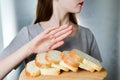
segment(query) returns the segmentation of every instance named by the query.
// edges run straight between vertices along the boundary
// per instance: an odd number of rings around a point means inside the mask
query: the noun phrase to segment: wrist
[[[28,43],[23,47],[25,47],[24,50],[28,51],[26,52],[27,54],[26,55],[27,57],[33,54],[34,52],[33,46],[32,46],[30,42]]]

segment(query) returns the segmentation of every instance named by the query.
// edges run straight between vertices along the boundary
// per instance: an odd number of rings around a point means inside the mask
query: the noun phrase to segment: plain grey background
[[[77,15],[80,21],[79,25],[80,24],[86,27],[90,28],[90,29],[94,34],[96,38],[101,54],[103,61],[103,63],[102,63],[105,69],[107,69],[108,73],[107,79],[105,80],[120,80],[119,73],[120,75],[120,58],[119,60],[120,54],[120,45],[119,47],[120,41],[120,36],[119,38],[120,30],[120,5],[120,0],[85,0],[85,3],[82,10],[80,14]],[[36,8],[36,4],[37,0],[0,0],[0,49],[2,52],[3,47],[7,46],[9,43],[14,37],[22,27],[33,23],[35,15]],[[17,80],[19,75],[19,70],[20,72],[21,68],[20,66],[18,69],[11,72],[4,80]],[[11,35],[13,33],[12,29],[14,29],[14,33],[13,36],[10,36],[9,34],[10,31]],[[4,36],[5,33],[7,35],[12,38],[8,38],[8,36]],[[6,30],[8,27],[9,29],[9,32]],[[6,24],[10,24],[11,25],[6,25]],[[5,40],[8,39],[8,41]]]

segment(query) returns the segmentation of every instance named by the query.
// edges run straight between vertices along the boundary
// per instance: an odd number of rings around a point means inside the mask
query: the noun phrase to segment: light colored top
[[[96,41],[93,34],[92,33],[88,28],[83,27],[79,25],[78,26],[78,31],[76,35],[71,37],[68,37],[64,39],[65,43],[60,47],[56,49],[61,51],[66,50],[70,50],[75,48],[80,50],[92,56],[100,61],[102,61],[100,54],[100,52],[97,45]],[[13,40],[0,54],[0,59],[1,59],[9,55],[17,50],[25,44],[29,42],[32,39],[39,34],[45,30],[37,23],[37,24],[26,26],[28,27],[23,27],[21,30]],[[27,61],[31,60],[35,58],[35,55],[32,55],[26,59],[25,61],[29,62]]]

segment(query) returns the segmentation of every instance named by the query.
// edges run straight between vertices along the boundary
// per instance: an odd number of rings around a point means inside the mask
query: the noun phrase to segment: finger
[[[58,26],[54,26],[56,27],[51,27],[47,29],[43,32],[38,35],[37,37],[41,38],[42,37],[43,37],[50,32],[55,29],[58,29],[60,27]]]
[[[61,41],[56,43],[49,49],[55,49],[63,45],[64,43],[64,41]]]
[[[67,28],[58,32],[53,36],[56,37],[56,38],[62,35],[71,30],[72,30],[72,25]]]
[[[41,37],[37,37],[34,39],[34,43],[35,41],[37,46],[42,42],[46,41],[50,38],[49,37],[47,34],[46,36]]]
[[[63,40],[64,39],[72,33],[72,30],[69,31],[62,35],[58,37],[57,37],[55,41],[57,42]]]
[[[50,35],[54,35],[56,33],[69,27],[68,25],[62,25],[64,26],[60,26],[60,27],[55,29],[48,33]]]
[[[60,28],[59,27],[59,25],[58,25],[54,27],[51,27],[45,30],[44,33],[47,34],[53,30]]]

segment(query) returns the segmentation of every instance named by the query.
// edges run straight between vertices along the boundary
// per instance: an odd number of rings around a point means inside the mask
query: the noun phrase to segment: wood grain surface
[[[61,74],[57,76],[44,76],[42,75],[38,77],[33,78],[29,77],[26,76],[24,70],[22,71],[20,75],[19,80],[104,80],[107,76],[107,71],[105,69],[101,69],[103,70],[99,72],[93,72],[93,73],[80,69],[79,68],[78,72],[70,72],[72,71],[66,72],[61,72]]]

